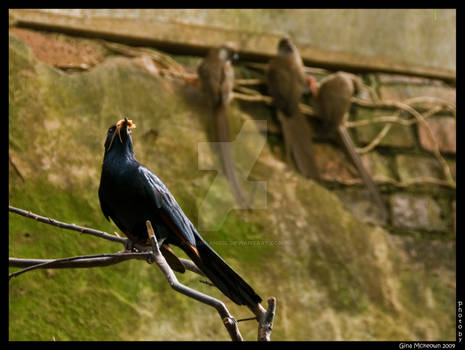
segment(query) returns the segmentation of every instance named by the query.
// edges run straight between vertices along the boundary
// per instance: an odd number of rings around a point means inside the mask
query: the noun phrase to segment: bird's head
[[[219,49],[219,58],[224,61],[230,61],[232,62],[238,60],[239,57],[237,51],[237,45],[233,42],[226,42],[226,43],[220,46]]]
[[[292,41],[289,37],[284,37],[279,41],[278,48],[278,54],[283,54],[292,53],[296,51],[296,48]]]
[[[135,123],[131,120],[129,120],[125,117],[124,119],[120,120],[114,125],[109,128],[108,131],[105,143],[105,152],[109,152],[111,148],[117,145],[125,146],[125,145],[129,146],[132,152],[132,140],[130,134],[132,129],[136,127]]]

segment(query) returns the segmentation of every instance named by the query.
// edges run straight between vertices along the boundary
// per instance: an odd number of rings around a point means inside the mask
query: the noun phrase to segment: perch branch
[[[235,79],[235,84],[239,85],[237,86],[252,85],[262,85],[267,83],[264,80],[260,79]]]
[[[223,302],[185,286],[179,282],[160,251],[153,229],[149,221],[147,221],[147,227],[153,251],[148,251],[129,253],[103,254],[70,257],[58,259],[29,259],[9,258],[9,267],[24,267],[24,269],[15,272],[9,275],[9,281],[13,277],[35,269],[50,268],[77,268],[107,266],[131,259],[144,259],[150,262],[155,262],[165,275],[171,287],[175,290],[185,295],[215,308],[219,314],[232,340],[242,340],[236,321],[229,312]],[[73,224],[69,224],[45,217],[17,208],[9,206],[9,211],[35,220],[62,228],[90,234],[94,235],[98,237],[126,244],[128,240],[117,236],[113,236],[101,231],[91,229]],[[258,332],[258,340],[264,340],[269,341],[273,323],[275,311],[275,298],[268,299],[268,309],[266,310],[259,304],[250,309],[255,313],[259,325]],[[200,275],[204,275],[192,261],[181,258],[180,260],[187,269]]]
[[[105,232],[72,224],[65,223],[46,217],[41,216],[25,210],[9,206],[9,211],[38,221],[65,229],[67,229],[89,234],[105,239],[121,243],[126,246],[128,242],[127,238],[116,236],[118,235],[112,235]],[[86,260],[69,262],[65,264],[64,262],[54,262],[51,266],[47,266],[47,268],[75,267],[93,267],[92,264],[95,263],[102,264],[94,266],[105,266],[118,263],[131,258],[128,256],[121,256],[118,258],[103,258],[98,261],[93,262],[85,261]],[[45,262],[49,260],[25,259],[20,259],[10,258],[10,266],[25,267],[35,265],[34,260],[40,263]],[[179,259],[186,269],[197,274],[204,276],[201,270],[191,261],[187,259],[181,258]],[[142,249],[144,248],[137,245],[134,247]],[[11,265],[11,262],[13,262],[18,265]]]
[[[9,258],[9,266],[14,266],[15,262],[17,267],[20,264],[28,264],[28,267],[10,274],[9,277],[9,281],[12,277],[16,277],[23,273],[37,269],[49,268],[53,267],[55,268],[74,267],[94,267],[105,266],[118,263],[130,259],[139,258],[139,259],[143,258],[147,259],[151,257],[151,253],[145,252],[139,252],[135,253],[126,253],[102,254],[79,256],[70,257],[58,259],[44,260],[36,260],[20,261],[24,259]],[[81,265],[69,264],[72,262],[76,262],[80,261]]]
[[[154,261],[163,273],[171,287],[178,292],[205,304],[212,306],[217,310],[232,340],[237,341],[241,341],[243,340],[238,328],[236,321],[229,312],[224,303],[208,295],[201,293],[182,284],[177,280],[176,276],[167,263],[160,251],[158,243],[151,223],[147,219],[146,224],[148,233],[153,250]]]
[[[84,257],[80,260],[68,261],[60,261],[60,259],[35,259],[9,258],[9,267],[28,267],[47,263],[47,265],[40,268],[85,268],[109,266],[132,259],[138,259],[145,260],[151,256],[151,252],[139,252],[137,253],[126,253],[112,254],[101,255],[101,257],[88,258],[90,256]]]
[[[259,322],[258,335],[258,341],[270,341],[270,338],[273,326],[274,319],[276,307],[276,298],[273,297],[268,299],[268,308]]]
[[[108,240],[121,243],[125,245],[127,244],[128,240],[127,238],[121,237],[115,235],[111,235],[105,232],[76,225],[77,224],[70,224],[62,222],[46,217],[35,214],[29,211],[24,210],[10,206],[9,207],[9,211],[35,220],[40,222],[45,223],[65,229],[77,231],[84,234],[88,234],[92,235]]]

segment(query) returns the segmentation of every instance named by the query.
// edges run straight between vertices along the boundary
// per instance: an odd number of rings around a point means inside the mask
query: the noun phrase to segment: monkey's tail
[[[345,127],[343,126],[337,126],[337,132],[348,153],[357,169],[365,185],[373,198],[382,211],[382,214],[385,220],[388,217],[388,213],[387,209],[375,184],[371,177],[365,168],[359,155],[356,151],[352,140]]]

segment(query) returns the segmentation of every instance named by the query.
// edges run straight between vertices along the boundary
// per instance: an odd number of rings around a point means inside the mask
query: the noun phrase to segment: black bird
[[[277,114],[282,128],[285,146],[286,155],[288,163],[294,163],[297,169],[303,176],[319,180],[320,176],[315,159],[312,143],[312,134],[310,126],[302,113],[300,113],[298,106],[303,94],[309,87],[309,82],[305,73],[303,63],[299,53],[297,49],[289,38],[282,38],[278,45],[278,53],[276,57],[270,61],[267,72],[267,80],[269,92],[277,109]]]
[[[248,284],[207,244],[184,213],[168,189],[155,174],[136,160],[134,156],[132,139],[130,134],[131,130],[135,125],[132,121],[125,118],[109,128],[104,146],[105,148],[99,191],[99,198],[102,211],[107,220],[111,218],[118,227],[133,243],[146,244],[148,237],[146,226],[146,220],[150,220],[163,249],[163,255],[170,251],[167,245],[172,244],[182,249],[208,278],[228,297],[237,304],[255,308],[262,300]]]
[[[366,187],[373,198],[380,208],[385,220],[388,216],[388,211],[376,186],[369,173],[365,168],[352,140],[346,128],[343,123],[344,116],[349,112],[351,105],[351,99],[355,92],[353,80],[348,75],[341,72],[337,72],[326,77],[319,84],[312,76],[310,79],[310,87],[315,103],[315,110],[323,122],[324,131],[328,133],[336,133],[350,158],[356,167]]]
[[[228,180],[232,191],[237,201],[241,208],[250,208],[250,204],[243,191],[238,181],[231,156],[230,143],[230,137],[228,121],[227,108],[232,98],[232,92],[234,84],[234,71],[231,62],[237,59],[237,54],[232,45],[226,44],[210,49],[198,68],[198,73],[203,90],[210,103],[212,110],[212,119],[214,141],[218,143],[220,158],[225,176]]]

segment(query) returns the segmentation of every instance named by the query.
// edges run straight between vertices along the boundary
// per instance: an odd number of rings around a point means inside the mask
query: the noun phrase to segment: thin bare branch
[[[40,268],[44,268],[48,269],[55,268],[87,268],[108,266],[120,263],[128,260],[135,259],[147,260],[152,255],[151,252],[141,252],[137,253],[121,253],[117,255],[106,254],[106,255],[100,257],[88,258],[83,257],[82,259],[69,261],[65,261],[58,259],[26,259],[9,257],[9,267],[22,267],[22,268],[44,264]]]
[[[456,184],[454,180],[450,169],[447,163],[440,153],[439,146],[433,133],[430,127],[426,122],[422,114],[409,105],[401,102],[394,101],[397,108],[407,111],[421,123],[427,132],[428,136],[431,140],[433,149],[433,153],[437,159],[441,166],[444,174],[446,178],[446,180],[452,188],[456,188]]]
[[[273,327],[274,320],[276,307],[276,298],[273,297],[268,299],[268,307],[265,313],[259,322],[258,335],[257,341],[270,341],[271,334]]]
[[[9,280],[24,273],[35,269],[62,268],[78,268],[107,266],[131,259],[144,259],[151,263],[155,262],[165,275],[171,287],[175,290],[185,295],[215,308],[219,314],[232,340],[238,341],[242,341],[242,337],[239,331],[236,320],[229,312],[224,303],[212,297],[185,286],[179,282],[160,251],[153,229],[149,220],[146,223],[152,247],[152,251],[147,251],[110,254],[101,254],[69,257],[58,259],[22,259],[9,257],[9,267],[24,267],[24,269],[15,272],[9,275]],[[126,244],[127,240],[117,236],[113,236],[101,231],[91,229],[72,224],[63,223],[53,219],[45,217],[17,208],[9,206],[9,210],[14,213],[42,222],[63,228],[77,231],[83,233],[88,233],[104,239],[112,238],[111,240]],[[250,309],[255,313],[256,318],[259,323],[259,340],[269,340],[274,317],[275,299],[271,298],[268,302],[270,304],[267,311],[258,303],[256,307]],[[187,269],[204,276],[202,272],[194,263],[189,260],[180,258],[180,260]]]
[[[263,102],[263,103],[271,105],[272,103],[272,98],[269,96],[262,95],[258,93],[256,94],[249,94],[237,92],[233,92],[233,98],[243,100],[257,102]]]
[[[392,126],[392,124],[385,124],[383,128],[378,134],[369,144],[364,147],[360,148],[356,148],[357,153],[362,154],[367,153],[374,149],[382,140],[387,134],[390,130]]]
[[[109,234],[105,232],[76,225],[77,224],[70,224],[62,222],[46,217],[21,209],[9,206],[9,211],[26,217],[31,218],[37,221],[55,226],[65,229],[77,231],[84,234],[88,234],[96,236],[107,240],[121,243],[126,246],[128,239],[123,237],[117,237],[119,236]]]
[[[25,181],[25,179],[18,167],[15,163],[12,157],[11,152],[9,152],[9,161],[11,165],[19,177],[24,183]]]
[[[387,116],[383,116],[377,117],[370,119],[365,119],[350,121],[346,121],[344,125],[348,128],[353,128],[365,126],[378,123],[387,124],[387,123],[392,124],[399,124],[405,126],[410,126],[418,122],[416,119],[405,119],[401,118],[397,115],[389,115]]]
[[[165,259],[161,253],[159,247],[153,228],[149,220],[146,221],[148,234],[152,245],[153,251],[154,261],[162,271],[171,287],[178,292],[205,304],[209,305],[215,308],[219,314],[230,336],[233,341],[242,341],[243,339],[239,331],[236,321],[229,312],[224,303],[212,297],[197,291],[182,284],[177,280],[176,276],[169,266]]]
[[[112,262],[113,264],[130,259],[139,258],[144,258],[146,259],[151,257],[151,253],[145,252],[138,252],[136,253],[127,253],[105,254],[100,254],[70,257],[58,259],[44,260],[40,262],[32,264],[32,261],[29,261],[29,266],[23,269],[10,274],[9,277],[9,281],[12,277],[16,277],[24,273],[37,269],[62,267],[99,267],[103,263],[107,263]],[[88,266],[66,266],[68,263],[78,261],[83,261]],[[13,261],[10,259],[10,266]]]
[[[429,138],[430,138],[432,145],[432,151],[439,163],[449,187],[456,188],[456,183],[453,177],[449,166],[441,153],[436,139],[430,127],[426,122],[426,118],[440,111],[447,103],[443,100],[426,97],[416,97],[403,102],[386,100],[380,101],[368,101],[356,98],[352,98],[352,102],[355,104],[366,107],[385,107],[394,108],[408,112],[412,116],[414,117],[415,122],[422,125],[426,131]],[[421,102],[436,102],[438,106],[434,106],[424,115],[409,104],[417,103]],[[374,142],[379,143],[383,137],[387,134],[386,129],[383,129],[381,133],[377,135],[376,139],[371,142],[370,145]],[[446,107],[455,110],[455,107],[448,103]],[[355,122],[351,122],[352,128]],[[436,107],[441,105],[441,108]],[[400,118],[395,121],[398,122]],[[370,151],[373,147],[371,145]]]
[[[239,86],[243,86],[248,85],[246,86],[255,85],[261,85],[267,83],[262,79],[235,79],[235,84],[237,84]]]

